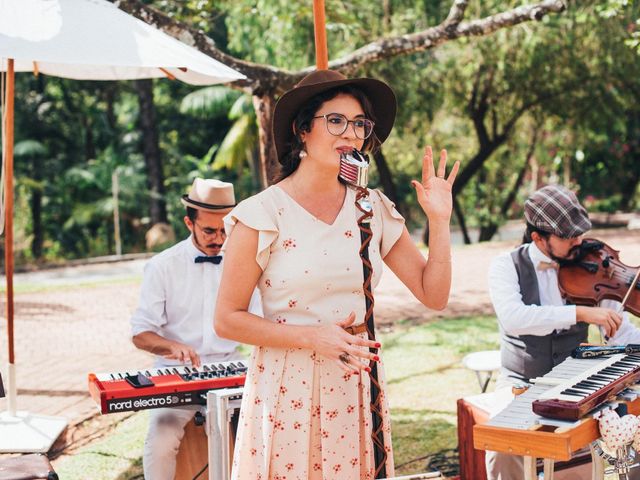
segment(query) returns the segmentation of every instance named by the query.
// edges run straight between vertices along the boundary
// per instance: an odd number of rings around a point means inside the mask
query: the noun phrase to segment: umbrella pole
[[[8,386],[7,391],[8,411],[0,413],[0,453],[10,453],[47,452],[55,440],[66,427],[68,421],[64,418],[39,415],[16,411],[16,402],[17,396],[15,368],[14,337],[14,301],[13,278],[14,269],[13,242],[13,211],[14,207],[13,172],[15,68],[13,59],[8,59],[7,64],[6,100],[5,107],[6,111],[4,129],[5,138],[4,147],[5,158],[4,168],[5,188],[4,192],[5,208],[5,253],[6,301],[6,314],[8,329]]]
[[[324,0],[314,0],[313,6],[314,20],[315,45],[316,57],[316,66],[318,70],[324,70],[328,69],[328,57],[326,33],[325,20],[325,11]]]
[[[8,59],[6,90],[6,117],[5,132],[5,170],[4,174],[5,178],[5,249],[4,253],[5,259],[6,295],[6,315],[8,330],[8,410],[11,416],[16,415],[16,393],[14,339],[14,314],[13,281],[14,262],[13,251],[13,158],[14,136],[14,89],[15,82],[14,59]]]

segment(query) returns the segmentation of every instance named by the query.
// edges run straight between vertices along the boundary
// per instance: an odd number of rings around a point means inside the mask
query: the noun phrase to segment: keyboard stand
[[[590,449],[592,460],[592,479],[600,479],[604,478],[604,468],[605,470],[604,460],[597,453],[594,448],[593,444],[594,443],[590,444]]]
[[[209,480],[230,480],[232,459],[235,443],[235,438],[243,389],[243,387],[212,390],[207,393],[207,419],[206,426],[208,438],[209,466]]]

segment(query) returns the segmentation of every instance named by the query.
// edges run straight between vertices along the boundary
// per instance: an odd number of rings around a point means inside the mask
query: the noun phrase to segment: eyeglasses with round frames
[[[339,113],[331,113],[313,117],[313,119],[324,118],[327,131],[332,135],[339,136],[343,134],[347,129],[349,124],[351,123],[356,137],[363,140],[368,138],[372,134],[375,123],[368,119],[362,118],[358,118],[354,120],[349,120],[343,115]]]
[[[214,237],[220,236],[221,238],[226,236],[226,233],[224,228],[218,229],[206,227],[203,227],[196,222],[193,222],[205,235],[210,236],[216,238]]]

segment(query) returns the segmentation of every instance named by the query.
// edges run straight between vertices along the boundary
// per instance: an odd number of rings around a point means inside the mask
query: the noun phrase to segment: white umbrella
[[[5,272],[7,285],[6,312],[9,339],[8,398],[8,411],[0,414],[0,452],[46,452],[67,424],[66,419],[16,412],[16,391],[13,334],[13,118],[14,110],[14,71],[26,71],[82,80],[123,80],[164,77],[173,78],[195,85],[206,85],[229,82],[245,78],[242,74],[188,46],[120,10],[106,0],[0,0],[0,71],[7,71],[6,92],[6,103],[3,107],[3,148],[5,203]]]
[[[124,80],[170,76],[193,85],[206,85],[229,82],[245,78],[242,74],[213,59],[118,9],[115,5],[103,0],[0,0],[0,58],[15,59],[15,72],[37,70],[42,73],[79,80]]]

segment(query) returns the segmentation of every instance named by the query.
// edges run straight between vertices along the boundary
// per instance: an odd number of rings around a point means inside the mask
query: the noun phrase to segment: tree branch
[[[459,25],[462,20],[464,16],[465,11],[468,5],[468,0],[455,0],[453,4],[447,17],[443,23],[444,28],[448,30],[455,29]]]
[[[330,62],[330,68],[349,73],[365,64],[382,60],[389,57],[409,54],[430,49],[448,41],[463,37],[478,36],[483,36],[505,27],[510,27],[528,21],[538,21],[550,13],[559,13],[565,10],[566,6],[563,0],[545,0],[536,4],[522,6],[481,19],[457,24],[455,29],[450,27],[446,20],[441,24],[416,33],[382,39],[364,46],[341,58]]]
[[[505,219],[510,207],[513,203],[522,184],[530,163],[531,159],[534,155],[540,129],[543,121],[537,120],[533,127],[532,136],[527,153],[526,154],[524,163],[518,174],[515,182],[501,207],[500,212],[501,217]]]
[[[291,72],[268,65],[259,64],[239,59],[223,52],[217,48],[214,41],[203,32],[175,19],[170,17],[154,8],[144,4],[139,0],[110,0],[120,9],[147,23],[163,31],[169,35],[236,70],[247,76],[247,80],[240,80],[233,82],[230,86],[243,90],[248,93],[260,96],[263,91],[276,89],[280,92],[289,89],[307,73],[300,72]]]
[[[522,6],[477,20],[461,23],[467,4],[467,0],[454,0],[447,19],[439,25],[416,33],[381,39],[364,46],[345,56],[330,62],[329,67],[347,74],[369,63],[380,61],[390,57],[428,50],[448,41],[463,37],[486,35],[502,28],[514,26],[527,21],[538,21],[550,13],[561,13],[566,7],[564,0],[544,0],[538,3]],[[313,66],[294,72],[270,66],[241,60],[219,50],[213,41],[202,31],[169,17],[161,12],[144,4],[139,0],[110,0],[123,10],[206,54],[246,75],[247,79],[234,82],[231,86],[259,96],[266,92],[278,94],[290,88],[304,76],[314,70]]]

